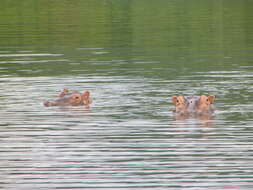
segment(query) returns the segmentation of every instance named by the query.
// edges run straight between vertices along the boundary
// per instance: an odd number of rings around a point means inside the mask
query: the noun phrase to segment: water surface
[[[102,1],[92,0],[71,2],[67,1],[22,1],[14,0],[4,2],[1,7],[0,24],[0,144],[1,151],[0,164],[0,187],[6,189],[170,189],[253,189],[253,162],[252,158],[253,144],[253,114],[252,110],[253,76],[253,22],[252,3],[246,0],[238,1],[233,0],[211,1],[190,0],[186,1],[141,0],[137,1]],[[172,113],[171,97],[175,95],[199,95],[210,94],[216,95],[216,113],[214,118],[175,118]],[[94,102],[89,108],[81,107],[43,107],[43,101],[55,98],[63,87],[79,91],[90,90]]]

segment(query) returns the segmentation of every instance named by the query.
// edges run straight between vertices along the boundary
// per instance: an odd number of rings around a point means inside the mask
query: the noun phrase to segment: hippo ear
[[[65,89],[64,87],[63,92],[68,93],[69,91],[66,87]]]
[[[65,88],[60,92],[59,97],[62,97],[65,96],[68,92],[69,94],[69,90],[66,88]]]
[[[178,101],[178,100],[177,96],[173,96],[171,100],[172,100],[172,103],[176,105]]]
[[[82,95],[82,98],[85,99],[86,99],[90,97],[90,92],[89,91],[85,91]]]
[[[213,95],[208,95],[208,100],[211,102],[209,103],[213,103],[215,100],[215,96]]]
[[[92,103],[92,99],[90,97],[90,92],[89,91],[85,91],[82,95],[82,99],[84,104],[87,105],[91,104]]]

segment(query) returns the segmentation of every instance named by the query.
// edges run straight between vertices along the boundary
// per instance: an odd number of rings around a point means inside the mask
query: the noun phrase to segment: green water
[[[253,2],[249,0],[80,0],[2,0],[0,8],[0,147],[3,154],[0,159],[0,188],[7,189],[93,189],[169,189],[252,189],[253,162],[252,158],[253,116],[252,108],[253,80]],[[212,94],[216,96],[215,109],[215,117],[211,119],[192,118],[179,120],[171,113],[173,106],[170,99],[175,95],[199,95]],[[79,91],[90,90],[94,102],[89,109],[81,107],[49,108],[43,106],[43,101],[55,98],[63,87]]]
[[[66,1],[18,1],[13,0],[2,3],[1,8],[0,42],[2,51],[9,51],[14,52],[23,51],[64,53],[65,57],[74,61],[79,61],[83,59],[108,61],[115,60],[123,60],[127,62],[127,69],[143,68],[147,69],[171,67],[180,71],[177,75],[182,72],[182,67],[190,68],[188,72],[197,70],[202,71],[230,69],[235,64],[252,65],[253,31],[252,27],[253,23],[252,3],[250,1],[216,0],[166,1],[162,0],[154,1],[149,0],[143,1],[111,1],[91,0],[70,2]],[[78,51],[77,48],[99,48],[97,56],[88,50]],[[139,60],[152,61],[147,64],[133,64],[136,59]],[[38,75],[57,75],[57,73],[42,72]],[[34,69],[45,67],[45,63],[36,65]],[[82,64],[76,69],[86,69],[87,64]],[[48,64],[48,68],[53,68],[56,64]],[[72,73],[61,71],[66,75]],[[161,72],[164,76],[168,72]],[[88,69],[98,69],[89,67]],[[109,67],[114,65],[105,65]]]

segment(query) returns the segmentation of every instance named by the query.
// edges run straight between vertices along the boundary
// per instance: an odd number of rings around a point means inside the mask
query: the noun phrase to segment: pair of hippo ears
[[[59,95],[61,97],[65,96],[65,95],[70,93],[69,89],[65,88],[64,88]],[[88,91],[84,91],[83,95],[82,93],[81,96],[83,98],[90,97],[90,92]],[[75,94],[79,94],[80,96],[80,93],[76,93],[78,92],[74,93],[76,92],[72,93],[72,95]]]
[[[215,96],[213,95],[206,95],[208,96],[204,95],[201,95],[200,98],[200,102],[207,102],[211,104],[215,101]],[[176,105],[180,104],[184,104],[185,103],[185,99],[184,96],[173,96],[172,99],[172,103]]]

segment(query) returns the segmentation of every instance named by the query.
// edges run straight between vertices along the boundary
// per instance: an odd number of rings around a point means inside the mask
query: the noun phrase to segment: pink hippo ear
[[[90,97],[90,92],[89,91],[85,91],[82,95],[82,99],[84,104],[87,105],[92,103],[92,99]]]
[[[215,99],[215,96],[213,95],[208,95],[208,99],[211,104],[214,103]]]
[[[65,88],[60,92],[59,97],[62,97],[65,96],[68,92],[69,94],[69,90],[66,88]]]
[[[176,97],[178,96],[173,96],[172,99],[173,104],[177,105],[180,104],[184,104],[185,103],[185,99],[184,96],[180,96]]]
[[[172,100],[172,103],[176,105],[178,100],[179,99],[175,96],[173,96],[171,100]]]
[[[82,98],[85,99],[86,99],[90,97],[90,92],[89,91],[85,91],[82,95]]]

